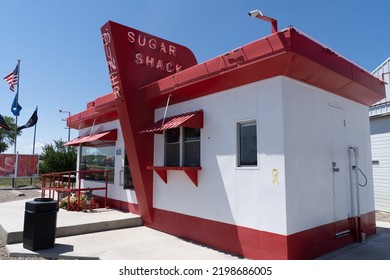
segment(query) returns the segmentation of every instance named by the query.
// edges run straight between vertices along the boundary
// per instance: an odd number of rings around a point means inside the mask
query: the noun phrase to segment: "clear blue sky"
[[[371,72],[390,56],[389,14],[390,10],[390,1],[380,0],[329,0],[325,1],[299,0],[294,1],[282,0],[146,0],[139,1],[123,0],[68,0],[64,1],[44,0],[0,0],[0,11],[1,40],[0,51],[0,113],[4,116],[13,116],[10,109],[14,96],[3,78],[15,68],[18,59],[21,59],[19,103],[23,108],[18,119],[19,126],[27,122],[37,105],[39,120],[37,125],[36,146],[35,152],[40,153],[42,145],[49,144],[58,139],[67,140],[67,130],[62,119],[68,115],[59,113],[61,108],[74,114],[86,109],[86,103],[111,91],[100,33],[100,28],[108,19],[186,46],[193,51],[199,62],[207,60],[267,35],[272,31],[269,23],[251,18],[247,14],[249,10],[260,9],[265,14],[278,20],[279,30],[292,25],[343,56]],[[23,129],[22,137],[18,137],[17,150],[21,153],[31,153],[32,149],[34,128]],[[71,130],[71,138],[77,137],[77,130]],[[13,146],[7,152],[13,153]]]

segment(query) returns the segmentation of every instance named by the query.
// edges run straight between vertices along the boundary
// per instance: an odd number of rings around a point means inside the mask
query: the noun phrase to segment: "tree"
[[[0,128],[0,153],[2,153],[6,151],[9,147],[14,145],[15,141],[15,126],[16,126],[14,118],[6,116],[2,116],[8,125],[11,129],[12,130],[3,129],[5,128]],[[17,136],[21,135],[22,131],[17,131]]]
[[[45,144],[42,149],[42,153],[40,156],[40,173],[42,174],[54,172],[75,171],[77,163],[77,148],[72,146],[63,146],[66,142],[61,139],[59,140],[54,140],[54,144]]]

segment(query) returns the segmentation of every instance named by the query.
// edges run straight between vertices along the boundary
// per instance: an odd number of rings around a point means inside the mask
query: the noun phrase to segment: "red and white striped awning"
[[[85,144],[87,146],[96,146],[104,144],[108,142],[115,142],[117,139],[117,129],[113,129],[115,130],[111,130],[91,135],[85,136],[80,136],[64,144],[66,146],[77,146],[81,144]]]
[[[139,132],[141,133],[161,133],[165,130],[175,128],[180,126],[194,128],[203,128],[203,110],[194,111],[182,114],[168,117],[160,120],[155,123],[150,127]]]

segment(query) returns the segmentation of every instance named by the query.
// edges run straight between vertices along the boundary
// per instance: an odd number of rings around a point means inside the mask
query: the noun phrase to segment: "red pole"
[[[272,33],[276,33],[278,30],[277,24],[277,20],[274,19],[264,15],[257,15],[259,16],[255,16],[258,18],[266,21],[271,23],[272,27],[271,29]]]
[[[105,171],[105,182],[106,180],[105,189],[105,199],[104,206],[106,209],[107,205],[107,197],[108,181],[108,171]]]

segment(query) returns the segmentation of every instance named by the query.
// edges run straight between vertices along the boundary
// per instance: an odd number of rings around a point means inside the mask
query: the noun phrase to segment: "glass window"
[[[177,128],[165,130],[165,166],[200,166],[200,129],[198,128],[179,127]]]
[[[105,146],[95,147],[81,146],[81,163],[80,170],[108,170],[108,180],[110,183],[114,183],[115,165],[115,146],[114,145],[110,146]],[[104,172],[86,172],[83,177],[84,179],[101,181],[105,181]]]
[[[183,152],[183,165],[186,166],[200,166],[200,129],[198,128],[183,128],[184,141]]]
[[[168,166],[179,166],[180,164],[180,128],[176,128],[172,129],[169,129],[165,131],[165,165]]]
[[[256,121],[252,121],[250,122],[238,123],[238,166],[257,166],[257,130]]]
[[[134,188],[134,186],[129,164],[127,154],[125,154],[124,166],[123,173],[123,188],[125,189],[129,189],[133,190]]]

